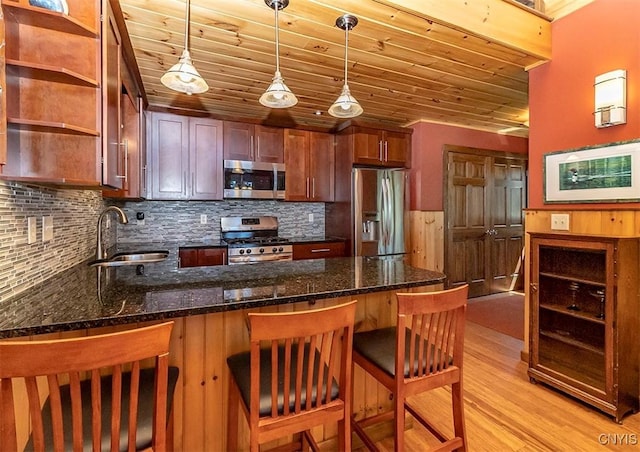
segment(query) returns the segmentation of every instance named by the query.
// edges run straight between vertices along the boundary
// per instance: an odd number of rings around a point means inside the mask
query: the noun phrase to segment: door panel
[[[509,290],[515,269],[524,244],[523,211],[526,200],[526,157],[510,154],[450,146],[446,158],[447,164],[445,209],[447,221],[445,269],[450,287],[468,283],[470,297],[474,297]]]

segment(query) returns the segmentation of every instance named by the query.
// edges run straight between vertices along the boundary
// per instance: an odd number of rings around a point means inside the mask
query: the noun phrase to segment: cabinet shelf
[[[86,25],[73,17],[62,13],[28,5],[24,5],[6,1],[2,1],[2,5],[6,7],[16,22],[27,25],[50,29],[84,36],[93,37],[98,36],[98,31],[94,28]]]
[[[100,133],[99,131],[60,122],[33,120],[8,117],[7,121],[9,128],[14,129],[41,132],[56,133],[78,135],[99,137]]]
[[[604,325],[606,320],[596,317],[593,313],[588,313],[583,311],[571,310],[565,306],[550,304],[544,304],[540,303],[540,310],[547,310],[555,312],[590,322],[597,324]]]
[[[569,345],[574,347],[594,353],[600,355],[604,355],[604,351],[603,349],[583,342],[571,336],[568,332],[564,332],[552,331],[541,330],[539,334],[541,336],[549,338]]]
[[[44,64],[27,62],[10,59],[6,59],[8,72],[12,72],[19,77],[40,78],[49,81],[57,82],[76,85],[94,87],[99,87],[98,81],[75,72],[63,67]]]
[[[566,275],[547,272],[542,271],[538,274],[542,277],[546,277],[560,280],[580,283],[600,287],[606,287],[605,283],[599,281]]]

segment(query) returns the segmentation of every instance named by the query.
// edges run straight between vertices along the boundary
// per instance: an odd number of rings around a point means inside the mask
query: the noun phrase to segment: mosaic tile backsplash
[[[294,203],[275,201],[226,201],[212,202],[196,201],[170,202],[164,201],[118,202],[102,198],[100,191],[45,188],[10,182],[0,181],[0,302],[5,300],[93,256],[96,245],[96,226],[99,215],[106,206],[115,204],[123,208],[129,219],[129,224],[123,226],[115,221],[115,215],[108,215],[103,234],[106,247],[117,243],[189,242],[220,241],[220,216],[246,216],[269,215],[277,216],[280,223],[279,235],[290,237],[308,237],[323,236],[325,229],[325,212],[324,203]],[[43,243],[43,218],[47,216],[53,216],[53,239]],[[28,220],[31,216],[36,220],[36,241],[28,244]],[[136,219],[137,211],[145,214],[144,224]],[[207,224],[201,224],[201,215],[207,216]]]

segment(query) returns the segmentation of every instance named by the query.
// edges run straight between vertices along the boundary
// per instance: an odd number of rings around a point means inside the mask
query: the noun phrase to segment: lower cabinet
[[[199,248],[191,247],[186,247],[184,248],[179,248],[179,267],[183,268],[186,267],[209,266],[227,265],[227,247],[203,247]]]
[[[639,410],[639,350],[637,337],[639,324],[639,239],[551,234],[531,234],[530,301],[530,353],[528,374],[531,380],[547,384],[589,404],[612,416],[619,422],[625,414]]]
[[[293,244],[293,260],[306,259],[314,259],[336,257],[341,257],[345,256],[345,241],[337,241],[333,242],[301,243]]]

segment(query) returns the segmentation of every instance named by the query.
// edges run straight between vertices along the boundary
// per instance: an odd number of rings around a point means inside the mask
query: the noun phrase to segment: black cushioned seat
[[[388,327],[354,334],[353,339],[353,349],[357,351],[363,356],[393,377],[395,376],[396,327]],[[407,328],[405,343],[405,355],[404,376],[409,378],[409,360],[410,332]],[[436,355],[432,346],[430,363],[428,363],[429,369],[433,369],[433,361],[439,362],[440,356],[438,351]],[[427,364],[423,358],[423,371],[427,368]],[[415,358],[415,369],[419,364],[417,356]],[[418,353],[418,345],[416,342],[416,355]],[[453,363],[450,357],[448,362]]]
[[[152,447],[154,389],[155,369],[141,369],[140,376],[140,389],[138,411],[138,428],[136,438],[136,451]],[[112,383],[111,376],[105,376],[101,378],[102,434],[102,450],[110,450],[110,435]],[[84,439],[83,450],[92,450],[92,433],[91,384],[90,380],[81,381],[81,391],[83,414],[82,418]],[[120,451],[126,452],[128,447],[128,433],[130,372],[122,372],[122,388],[123,398],[122,402]],[[65,450],[73,450],[72,438],[70,388],[68,384],[60,387],[63,409],[65,440]],[[50,451],[53,447],[53,440],[51,428],[51,412],[48,398],[42,410],[44,429],[45,443]],[[176,367],[170,366],[168,372],[167,401],[167,416],[171,409],[174,391],[180,370]],[[32,440],[30,439],[25,449],[29,451],[33,450]]]
[[[250,373],[251,365],[250,352],[243,352],[227,358],[227,364],[240,390],[241,396],[246,406],[250,406],[250,389],[251,377]],[[271,349],[262,349],[260,353],[260,416],[269,415],[271,411]],[[284,359],[278,359],[278,413],[282,414],[284,410]],[[295,382],[296,376],[297,352],[297,346],[293,344],[291,367],[292,371],[291,380]],[[302,381],[306,380],[309,347],[306,343],[304,354],[303,376]],[[331,401],[339,397],[339,388],[337,382],[332,380]],[[315,403],[317,391],[317,382],[314,378],[312,391],[313,407]],[[294,410],[294,399],[295,389],[293,385],[289,389],[291,396],[290,410]],[[306,402],[306,393],[303,388],[301,400],[303,406]],[[316,368],[320,359],[319,354],[316,350],[315,364]],[[279,356],[284,356],[284,347],[279,347]],[[326,397],[326,385],[323,385],[322,399]],[[329,369],[325,368],[325,377]]]

